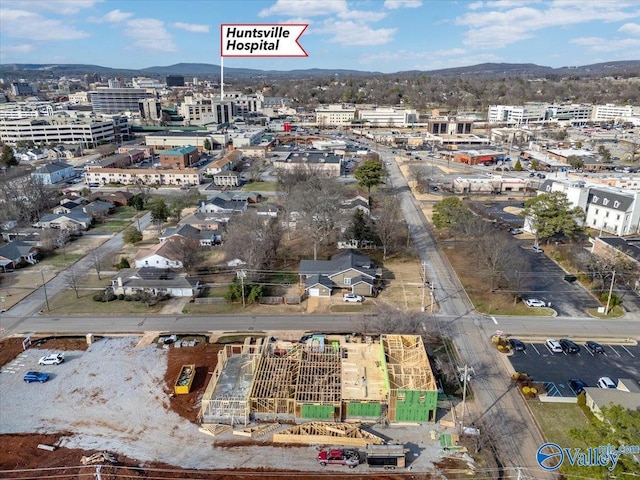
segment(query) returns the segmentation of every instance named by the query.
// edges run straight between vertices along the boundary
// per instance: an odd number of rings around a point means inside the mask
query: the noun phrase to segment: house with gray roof
[[[304,287],[309,296],[329,297],[333,289],[347,290],[348,292],[365,296],[374,296],[377,291],[376,282],[380,275],[369,257],[353,249],[348,249],[333,255],[330,260],[301,260],[299,270],[300,282]]]
[[[40,180],[43,184],[48,185],[64,181],[73,177],[75,173],[74,172],[73,166],[62,162],[54,162],[43,165],[37,168],[35,172],[31,173],[31,176]]]
[[[38,249],[32,245],[20,240],[14,240],[0,247],[0,267],[4,272],[15,269],[22,261],[31,264],[36,264],[38,260],[37,259]]]
[[[248,202],[245,200],[228,200],[220,196],[217,196],[202,203],[199,209],[200,212],[205,213],[228,214],[243,213],[246,211]]]
[[[88,229],[92,222],[92,217],[76,207],[67,213],[55,213],[43,215],[40,220],[35,226],[42,228],[52,228],[69,230],[71,232],[76,232],[86,230]]]
[[[187,274],[179,273],[169,268],[162,268],[144,267],[137,269],[122,269],[111,279],[111,287],[116,295],[134,295],[138,293],[143,292],[155,295],[163,295],[168,294],[174,297],[190,297],[197,296],[202,288],[199,279],[186,277]]]
[[[585,395],[585,405],[601,420],[603,420],[602,407],[609,407],[612,405],[619,405],[626,409],[634,411],[640,410],[640,386],[632,379],[619,379],[616,388],[609,388],[587,387],[584,389]]]
[[[113,203],[100,200],[96,200],[86,205],[77,207],[74,210],[78,209],[85,213],[93,218],[102,218],[115,210],[115,206]]]
[[[161,243],[172,237],[181,237],[187,239],[197,240],[201,246],[210,246],[222,243],[221,242],[221,236],[218,231],[208,230],[201,230],[188,224],[184,224],[173,227],[169,227],[159,236],[159,240]]]

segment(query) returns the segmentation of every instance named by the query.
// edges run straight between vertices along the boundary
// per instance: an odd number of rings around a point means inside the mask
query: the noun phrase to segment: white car
[[[561,344],[556,340],[554,339],[547,339],[545,345],[554,353],[562,353],[563,351]]]
[[[616,385],[614,381],[609,377],[604,376],[606,377],[600,377],[598,380],[597,385],[599,388],[608,389],[615,389]]]
[[[543,301],[538,299],[532,298],[530,299],[525,299],[524,302],[528,307],[545,307],[546,303]]]
[[[64,353],[60,352],[41,357],[39,361],[39,365],[57,365],[64,362],[65,356],[64,358]]]
[[[531,250],[535,253],[544,253],[544,250],[538,246],[536,245],[535,245],[531,247]]]
[[[353,294],[345,294],[343,297],[343,301],[348,302],[359,303],[363,302],[364,298],[362,296]]]

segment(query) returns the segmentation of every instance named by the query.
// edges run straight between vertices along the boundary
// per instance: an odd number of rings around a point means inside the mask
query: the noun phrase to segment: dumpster
[[[176,381],[174,388],[175,394],[189,394],[195,375],[196,370],[194,365],[183,365]]]

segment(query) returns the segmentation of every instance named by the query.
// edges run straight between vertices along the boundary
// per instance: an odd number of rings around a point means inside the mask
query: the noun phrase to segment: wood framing
[[[357,424],[336,423],[324,422],[310,422],[292,427],[282,432],[274,434],[272,439],[274,443],[306,444],[310,445],[315,444],[344,446],[355,447],[364,447],[367,445],[379,445],[385,443],[382,438],[368,432],[361,430]]]

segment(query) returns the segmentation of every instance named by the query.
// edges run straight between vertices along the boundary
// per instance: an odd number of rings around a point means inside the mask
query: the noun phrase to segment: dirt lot
[[[353,471],[338,466],[326,468],[326,472],[319,473],[316,461],[317,446],[276,446],[267,439],[251,440],[228,433],[215,438],[199,433],[195,421],[201,396],[216,364],[220,345],[200,342],[195,347],[163,348],[135,337],[99,339],[88,348],[84,339],[67,340],[51,339],[22,351],[22,338],[11,338],[0,343],[0,389],[3,393],[0,414],[0,471],[1,478],[36,478],[38,472],[8,472],[14,470],[61,467],[46,474],[65,474],[67,479],[94,477],[96,467],[78,467],[82,456],[106,450],[118,456],[118,465],[105,467],[100,471],[103,479],[113,479],[128,475],[132,478],[172,478],[213,479],[261,477],[277,479],[288,476],[305,479],[333,477],[366,478],[367,467],[362,466]],[[436,425],[388,427],[377,432],[389,439],[403,441],[416,455],[410,455],[411,470],[395,474],[375,474],[375,478],[389,479],[406,478],[430,479],[434,463],[440,460],[439,446],[428,440],[430,430],[440,428]],[[43,384],[25,384],[22,380],[23,371],[36,367],[39,356],[58,350],[66,351],[66,361],[61,365],[38,368],[52,373],[52,380]],[[182,364],[196,364],[196,374],[191,394],[172,396],[173,384]],[[54,445],[59,448],[51,452],[37,448],[38,444]],[[460,468],[460,464],[454,462],[441,465]]]

